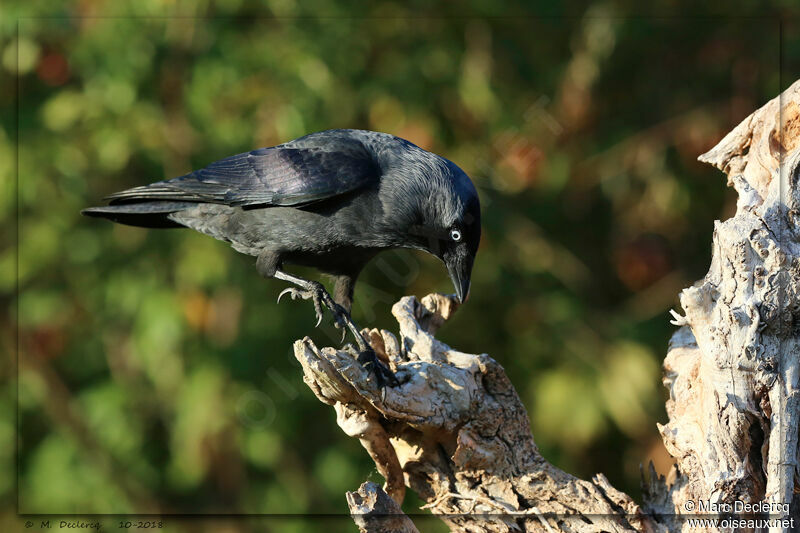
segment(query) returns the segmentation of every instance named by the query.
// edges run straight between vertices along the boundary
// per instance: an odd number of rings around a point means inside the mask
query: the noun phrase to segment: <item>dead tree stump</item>
[[[385,491],[370,483],[346,496],[361,531],[417,531],[398,506],[409,486],[427,503],[423,506],[442,518],[453,531],[476,532],[539,531],[595,532],[600,531],[704,531],[688,518],[726,518],[727,504],[735,519],[774,521],[704,527],[709,531],[748,531],[765,524],[771,532],[791,530],[787,508],[798,487],[798,434],[800,362],[800,90],[799,81],[742,122],[713,149],[699,158],[723,170],[740,197],[735,217],[715,224],[711,267],[707,275],[680,295],[684,315],[673,312],[676,330],[664,363],[664,382],[671,394],[666,406],[670,421],[659,428],[665,443],[678,464],[666,479],[651,472],[641,505],[612,487],[602,473],[583,481],[552,466],[540,454],[534,442],[525,408],[501,366],[487,354],[465,354],[438,341],[433,334],[458,308],[453,298],[436,294],[424,298],[404,297],[392,308],[399,325],[399,338],[384,330],[364,331],[373,348],[397,375],[400,385],[380,391],[350,353],[332,348],[318,349],[308,338],[295,342],[294,351],[304,370],[304,380],[321,401],[334,407],[339,425],[347,435],[358,438],[386,480]],[[737,513],[735,502],[760,505],[755,513]]]

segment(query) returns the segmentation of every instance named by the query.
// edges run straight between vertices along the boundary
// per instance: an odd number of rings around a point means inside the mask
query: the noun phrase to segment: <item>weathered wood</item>
[[[674,324],[682,327],[674,334],[665,363],[664,382],[671,392],[667,406],[670,422],[659,427],[668,450],[676,459],[685,480],[673,489],[675,506],[680,509],[687,501],[791,503],[797,482],[798,388],[800,357],[800,228],[798,178],[800,158],[800,81],[747,118],[699,160],[713,165],[728,174],[728,182],[739,194],[735,217],[715,224],[711,267],[705,277],[680,295],[685,317],[674,313]]]
[[[364,331],[372,346],[397,375],[400,385],[379,390],[349,352],[330,348],[319,349],[307,338],[295,343],[295,354],[303,367],[305,381],[320,400],[335,407],[338,422],[346,434],[360,439],[386,481],[386,490],[396,502],[401,502],[407,485],[455,531],[484,532],[525,531],[703,531],[685,519],[701,510],[700,503],[791,503],[798,483],[798,436],[800,361],[800,81],[753,114],[700,159],[722,169],[740,196],[735,217],[715,225],[709,274],[680,295],[684,314],[672,313],[679,328],[672,337],[664,366],[664,383],[671,393],[667,403],[668,423],[658,427],[678,465],[665,479],[652,470],[644,487],[645,507],[613,488],[601,473],[587,482],[553,467],[541,456],[533,440],[524,406],[500,365],[488,355],[462,353],[438,341],[433,334],[458,308],[454,299],[440,295],[402,298],[392,309],[399,324],[399,339],[386,330]],[[372,520],[381,510],[393,516],[398,531],[413,531],[411,523],[376,485],[363,485],[358,493],[348,493],[348,501],[362,531],[384,531],[386,526]],[[789,530],[779,524],[770,531]]]
[[[380,391],[350,353],[329,348],[318,349],[307,339],[295,343],[295,354],[304,368],[305,380],[321,401],[335,406],[338,422],[346,434],[359,438],[386,477],[388,490],[397,500],[403,496],[395,487],[408,484],[426,503],[425,507],[443,518],[454,531],[647,531],[647,519],[633,500],[613,488],[602,474],[589,481],[580,480],[548,464],[538,451],[531,434],[526,411],[503,369],[487,354],[464,354],[438,341],[432,334],[458,308],[454,298],[433,294],[420,300],[405,296],[392,308],[400,326],[399,340],[389,332],[373,330],[365,333],[375,350],[393,368],[401,385]]]
[[[346,496],[352,517],[362,533],[420,533],[413,523],[402,511],[398,503],[390,497],[377,485],[371,482],[364,482],[357,492],[348,492]]]

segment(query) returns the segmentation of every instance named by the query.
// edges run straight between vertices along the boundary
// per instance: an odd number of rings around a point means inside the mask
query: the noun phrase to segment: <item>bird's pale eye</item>
[[[461,240],[462,238],[462,234],[460,230],[456,229],[452,229],[450,232],[450,236],[453,241],[457,242]]]

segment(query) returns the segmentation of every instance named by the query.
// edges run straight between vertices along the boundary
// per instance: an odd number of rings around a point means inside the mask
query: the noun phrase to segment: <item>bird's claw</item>
[[[310,299],[313,301],[315,313],[317,320],[315,327],[318,327],[321,323],[324,315],[322,309],[323,303],[330,308],[331,306],[324,302],[324,297],[322,296],[323,290],[307,289],[309,290],[300,289],[293,287],[289,287],[280,292],[277,299],[278,304],[285,294],[289,294],[293,300],[300,298],[306,300]]]
[[[290,287],[280,292],[277,298],[277,302],[275,303],[280,303],[281,299],[284,295],[288,293],[291,295],[292,299],[296,299],[296,297],[297,289],[293,288]]]
[[[331,311],[334,317],[334,324],[336,328],[340,328],[346,331],[347,321],[346,317],[348,316],[348,313],[340,306],[334,302],[332,302]]]
[[[378,358],[375,352],[371,348],[367,347],[364,349],[360,350],[356,359],[374,378],[379,389],[385,394],[385,388],[388,386],[394,387],[400,384],[393,372],[382,362]]]
[[[335,327],[342,329],[342,343],[346,337],[348,330],[352,332],[358,345],[356,358],[375,379],[377,386],[385,394],[386,385],[395,386],[400,384],[392,372],[380,361],[375,353],[369,346],[350,317],[349,313],[334,301],[321,285],[313,284],[307,288],[290,287],[283,290],[278,297],[278,303],[285,294],[291,295],[292,299],[300,298],[313,301],[317,321],[315,327],[321,324],[323,317],[323,307],[328,308],[333,316]]]

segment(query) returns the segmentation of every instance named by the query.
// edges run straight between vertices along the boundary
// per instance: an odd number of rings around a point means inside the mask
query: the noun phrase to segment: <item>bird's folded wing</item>
[[[106,198],[113,205],[118,204],[158,200],[214,203],[246,207],[271,206],[299,206],[326,199],[353,191],[380,179],[380,170],[367,149],[357,139],[337,139],[322,146],[294,146],[290,143],[270,148],[264,148],[226,158],[184,176],[114,193]]]

